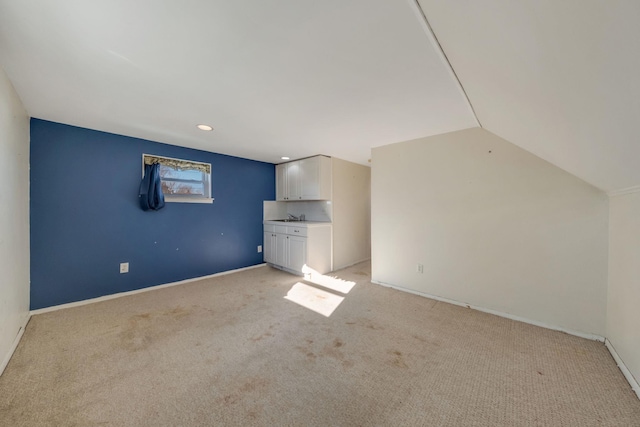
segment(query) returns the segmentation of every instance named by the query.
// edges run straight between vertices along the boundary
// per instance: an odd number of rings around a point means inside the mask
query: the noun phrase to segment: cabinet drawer
[[[288,226],[287,229],[287,234],[291,235],[302,236],[307,236],[307,229],[306,227],[302,227]]]
[[[284,226],[275,225],[274,228],[275,228],[274,231],[276,233],[287,234],[287,228],[288,227]]]
[[[265,224],[264,227],[264,232],[272,233],[275,232],[275,227],[277,226],[269,224]]]

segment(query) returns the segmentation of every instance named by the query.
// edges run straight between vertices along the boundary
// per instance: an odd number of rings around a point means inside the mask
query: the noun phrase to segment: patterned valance
[[[207,163],[196,162],[159,156],[148,155],[144,154],[144,164],[150,165],[157,163],[179,170],[197,170],[209,174],[211,173],[211,165]]]

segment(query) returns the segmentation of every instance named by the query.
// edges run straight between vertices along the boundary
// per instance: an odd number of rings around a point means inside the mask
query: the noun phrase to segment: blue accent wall
[[[263,244],[262,219],[263,201],[275,199],[275,166],[271,164],[112,134],[31,118],[30,185],[31,272],[31,309],[37,309],[212,274],[262,263],[262,253],[257,253],[257,246]],[[211,163],[213,204],[169,203],[160,211],[141,211],[138,202],[138,189],[141,179],[143,153]],[[130,273],[119,274],[120,262],[130,262]]]

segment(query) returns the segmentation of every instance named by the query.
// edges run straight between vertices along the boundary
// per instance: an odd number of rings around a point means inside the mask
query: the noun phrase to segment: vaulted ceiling
[[[457,75],[483,127],[602,189],[613,190],[640,184],[640,143],[635,122],[640,116],[640,85],[635,77],[640,66],[640,2],[633,0],[524,0],[516,2],[504,0],[422,0],[418,1],[456,75],[427,29],[415,0],[286,0],[260,1],[206,0],[164,1],[0,0],[0,64],[5,69],[31,116],[141,138],[271,162],[285,155],[295,158],[321,153],[366,164],[371,147],[477,126],[474,114],[456,79]],[[201,122],[215,127],[214,132],[203,132],[194,127]]]
[[[604,190],[622,189],[640,184],[640,20],[640,1],[634,0],[455,0],[419,0],[431,25],[467,93],[483,127]]]

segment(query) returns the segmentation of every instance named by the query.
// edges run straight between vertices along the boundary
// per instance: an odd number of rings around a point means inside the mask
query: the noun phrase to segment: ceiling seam
[[[428,20],[424,11],[418,0],[408,0],[422,24],[423,29],[443,60],[447,65],[450,71],[457,83],[460,90],[464,96],[475,120],[479,127],[483,128],[474,108],[467,93],[451,63],[445,52]]]

